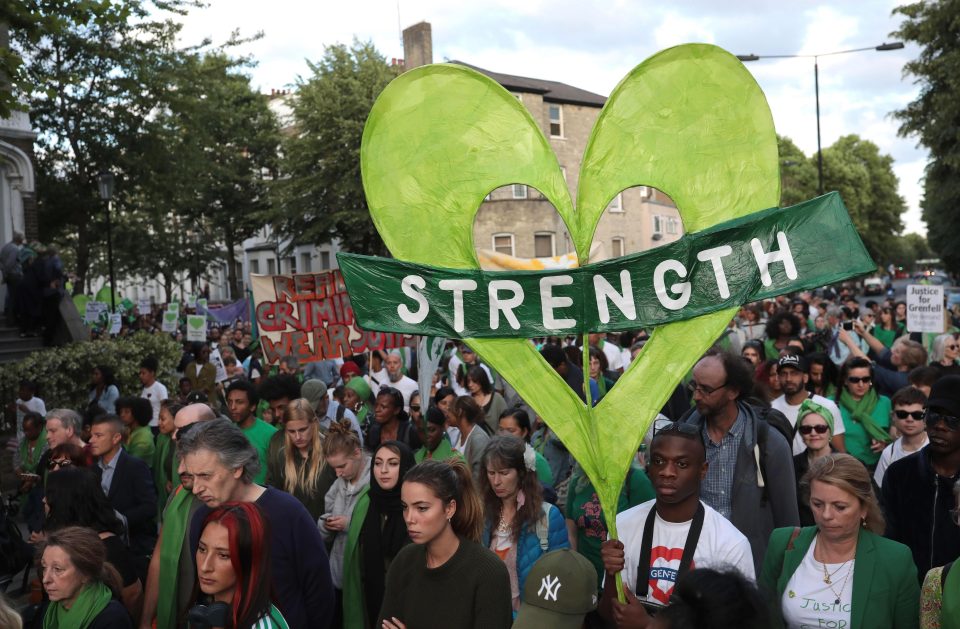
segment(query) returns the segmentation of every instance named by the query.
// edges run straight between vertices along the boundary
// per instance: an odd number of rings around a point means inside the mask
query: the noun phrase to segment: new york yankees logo
[[[558,577],[551,579],[551,575],[548,575],[541,580],[541,585],[537,595],[542,596],[544,600],[550,600],[557,601],[557,593],[562,585],[560,582]]]

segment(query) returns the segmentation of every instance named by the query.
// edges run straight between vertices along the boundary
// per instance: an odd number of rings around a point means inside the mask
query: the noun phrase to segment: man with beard
[[[150,629],[156,617],[156,629],[171,629],[187,626],[178,620],[183,618],[192,600],[196,573],[187,534],[187,529],[193,515],[202,504],[192,493],[193,477],[188,474],[181,458],[178,469],[180,484],[172,493],[162,514],[162,524],[149,566],[143,601],[143,610],[139,625],[141,629]],[[175,428],[172,437],[176,440],[190,431],[196,423],[216,419],[216,414],[205,404],[194,404],[179,410],[174,419]]]
[[[809,399],[829,410],[833,420],[833,437],[830,443],[836,451],[845,452],[844,437],[845,429],[840,411],[834,402],[822,396],[809,392],[806,387],[808,380],[808,367],[806,359],[800,355],[789,353],[779,358],[777,375],[783,394],[771,401],[771,407],[783,414],[794,428],[793,455],[800,454],[806,447],[796,430],[799,409],[804,400]]]
[[[755,573],[750,545],[746,537],[723,516],[700,500],[700,486],[708,471],[705,448],[696,425],[658,420],[650,448],[649,476],[654,486],[656,498],[616,515],[620,540],[606,540],[600,547],[605,576],[599,613],[609,620],[614,620],[619,628],[646,627],[649,622],[648,607],[652,609],[668,605],[675,585],[683,574],[694,567],[733,567],[752,580]],[[622,604],[617,601],[615,575],[620,572],[628,603]]]
[[[391,350],[388,354],[385,360],[386,371],[388,378],[388,382],[381,382],[381,387],[390,387],[400,391],[403,397],[403,403],[404,411],[409,413],[409,404],[411,395],[419,390],[419,386],[417,382],[403,374],[403,358],[398,350]]]
[[[882,501],[886,523],[885,536],[910,547],[921,579],[930,568],[944,565],[960,556],[960,538],[950,512],[954,507],[953,487],[960,477],[960,376],[949,376],[940,379],[933,386],[925,408],[924,420],[929,443],[917,452],[892,463],[883,478]]]

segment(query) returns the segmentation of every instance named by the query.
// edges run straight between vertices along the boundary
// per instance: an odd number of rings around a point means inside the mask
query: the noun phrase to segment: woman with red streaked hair
[[[203,593],[198,602],[207,602],[207,607],[195,607],[190,613],[191,620],[206,613],[210,625],[227,629],[288,629],[288,625],[280,612],[270,601],[270,553],[266,519],[255,503],[228,502],[211,512],[205,519],[196,554],[199,590]],[[227,608],[227,613],[219,618],[215,616],[218,606],[221,611]]]

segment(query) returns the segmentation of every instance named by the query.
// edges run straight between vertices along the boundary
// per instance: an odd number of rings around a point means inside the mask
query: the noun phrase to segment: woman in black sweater
[[[478,543],[482,531],[483,511],[466,463],[453,459],[449,461],[428,460],[416,466],[405,476],[402,488],[404,516],[410,538],[414,543],[400,550],[387,575],[386,590],[377,627],[388,629],[424,629],[449,627],[487,629],[509,629],[512,623],[510,583],[506,567],[495,554]]]

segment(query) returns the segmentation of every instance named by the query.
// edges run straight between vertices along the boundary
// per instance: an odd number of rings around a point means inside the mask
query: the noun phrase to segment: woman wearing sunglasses
[[[801,490],[800,481],[809,469],[813,462],[834,452],[831,442],[833,434],[833,416],[830,410],[807,398],[799,407],[797,429],[806,448],[804,451],[794,456],[794,462],[795,478],[798,484],[797,496],[801,526],[810,526],[815,523],[809,502],[809,497],[804,495]]]
[[[953,334],[948,333],[939,335],[934,339],[930,356],[931,360],[930,366],[937,368],[941,372],[941,376],[956,375],[960,375],[960,365],[957,361],[960,356],[960,343]]]
[[[841,386],[837,399],[846,431],[845,444],[848,452],[862,462],[872,474],[875,469],[881,452],[892,439],[889,430],[891,405],[890,399],[877,393],[873,386],[873,369],[870,360],[858,357],[852,357],[844,365],[841,372]]]

